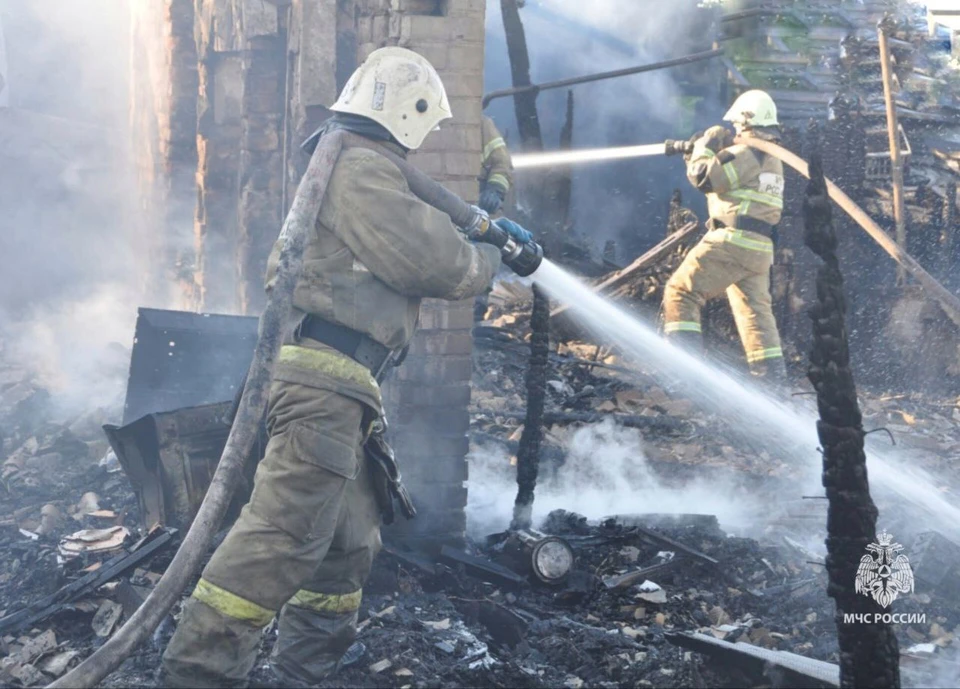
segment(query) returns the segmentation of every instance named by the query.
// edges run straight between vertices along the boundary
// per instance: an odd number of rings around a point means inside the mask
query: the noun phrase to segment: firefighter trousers
[[[256,659],[263,628],[280,612],[277,641],[271,661],[280,673],[304,682],[316,682],[331,671],[354,639],[362,589],[380,545],[380,514],[362,447],[365,436],[365,404],[330,391],[276,380],[271,389],[267,420],[271,436],[256,475],[252,497],[203,572],[163,658],[163,681],[174,687],[243,687]]]
[[[663,301],[664,331],[668,336],[683,333],[701,333],[701,310],[707,301],[726,292],[745,352],[747,361],[751,368],[758,368],[784,356],[772,307],[770,284],[770,271],[773,261],[773,245],[770,239],[759,234],[730,228],[719,228],[709,231],[689,253],[666,285]]]

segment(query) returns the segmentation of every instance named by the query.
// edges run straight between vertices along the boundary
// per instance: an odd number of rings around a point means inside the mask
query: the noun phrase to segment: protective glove
[[[479,202],[479,206],[489,214],[492,215],[498,212],[502,206],[505,196],[503,190],[497,186],[492,184],[485,184],[480,196]]]
[[[710,128],[706,131],[701,139],[706,148],[717,153],[733,144],[733,135],[728,129],[719,125]]]
[[[525,244],[529,242],[533,239],[533,234],[518,224],[506,218],[500,218],[492,222],[499,228],[511,236],[515,240],[521,244]]]

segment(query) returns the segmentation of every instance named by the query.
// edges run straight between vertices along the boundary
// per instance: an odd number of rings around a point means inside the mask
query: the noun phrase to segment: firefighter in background
[[[509,151],[502,136],[492,120],[486,116],[482,117],[482,169],[480,179],[480,193],[479,206],[493,217],[499,212],[510,189],[513,181],[513,170]]]
[[[734,144],[730,133],[724,126],[714,126],[696,140],[692,152],[687,157],[687,175],[690,182],[707,196],[709,217],[707,234],[690,252],[666,285],[663,302],[664,332],[671,339],[697,348],[702,345],[701,310],[707,301],[726,291],[751,372],[755,376],[783,380],[786,374],[782,348],[772,307],[770,272],[774,260],[773,230],[780,220],[783,208],[784,174],[781,161],[742,144]],[[740,95],[723,119],[733,123],[739,137],[779,141],[780,132],[775,103],[766,92],[755,90]]]
[[[483,115],[481,124],[482,144],[482,165],[480,178],[480,193],[478,205],[492,217],[496,217],[500,212],[513,182],[513,169],[509,151],[504,139],[491,118]],[[474,305],[474,321],[479,322],[484,320],[492,287],[476,298]]]
[[[248,504],[204,570],[163,657],[161,687],[242,687],[256,659],[263,630],[278,612],[278,635],[269,664],[279,686],[312,686],[363,653],[355,639],[363,586],[380,545],[380,518],[392,516],[394,496],[404,508],[405,494],[371,456],[392,462],[392,454],[382,445],[383,413],[379,381],[382,371],[414,337],[422,298],[458,300],[478,295],[488,287],[501,262],[497,248],[467,241],[447,215],[414,196],[400,170],[376,149],[381,146],[401,156],[420,147],[427,134],[452,115],[440,77],[426,59],[406,49],[391,47],[373,52],[348,81],[327,123],[305,145],[311,153],[319,137],[338,128],[352,132],[374,146],[346,145],[332,172],[315,227],[305,244],[302,273],[293,295],[294,314],[273,374],[267,417],[270,438]],[[273,249],[267,268],[267,290],[275,279],[282,238]],[[503,218],[504,230],[521,242],[530,239],[520,227]]]

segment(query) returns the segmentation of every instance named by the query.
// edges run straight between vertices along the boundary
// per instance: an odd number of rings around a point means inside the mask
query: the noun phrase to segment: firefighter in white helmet
[[[388,451],[373,456],[370,443],[382,436],[383,414],[379,381],[383,369],[411,341],[417,325],[421,297],[460,300],[478,295],[488,287],[501,263],[498,248],[467,241],[446,215],[412,194],[400,169],[377,150],[385,148],[399,156],[420,147],[427,135],[452,115],[445,90],[434,68],[421,55],[392,46],[373,52],[352,76],[332,110],[336,114],[304,145],[311,153],[324,133],[340,128],[361,136],[362,142],[346,144],[332,172],[314,232],[307,237],[301,275],[293,297],[296,318],[280,352],[271,387],[266,423],[270,436],[249,503],[204,570],[165,653],[160,682],[165,687],[244,687],[259,650],[262,631],[279,611],[277,638],[270,663],[271,682],[283,686],[315,685],[345,663],[359,658],[364,650],[355,640],[362,588],[380,545],[380,522],[392,518],[394,497],[404,506],[405,495],[388,481],[378,463]],[[267,287],[275,277],[280,241],[268,260]]]
[[[692,153],[687,156],[687,175],[690,182],[707,196],[709,216],[708,233],[690,252],[667,284],[663,300],[664,332],[669,338],[697,349],[702,346],[701,310],[706,301],[727,293],[751,373],[756,376],[783,379],[785,375],[783,352],[772,307],[770,272],[774,257],[772,235],[783,211],[784,173],[781,161],[742,144],[734,145],[731,133],[724,126],[714,126],[695,141]],[[755,89],[740,95],[723,119],[733,123],[738,136],[778,141],[780,132],[776,106],[769,94]]]

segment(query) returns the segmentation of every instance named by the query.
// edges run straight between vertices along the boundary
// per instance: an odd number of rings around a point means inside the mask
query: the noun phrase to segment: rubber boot
[[[666,334],[667,341],[674,345],[695,356],[702,356],[703,352],[703,338],[702,334],[698,332],[682,331],[678,331]]]
[[[189,599],[186,604],[179,626],[163,655],[161,672],[158,679],[159,685],[176,689],[241,688],[246,686],[248,675],[254,664],[262,635],[262,629],[242,621],[227,617],[200,601]]]
[[[274,672],[281,676],[309,684],[317,683],[342,668],[359,660],[367,649],[361,644],[355,642],[358,611],[337,614],[317,611],[289,604],[281,612],[278,624],[278,638],[270,658],[270,664]]]
[[[779,395],[789,392],[789,384],[784,357],[777,357],[750,364],[750,370],[751,376],[769,390]]]

